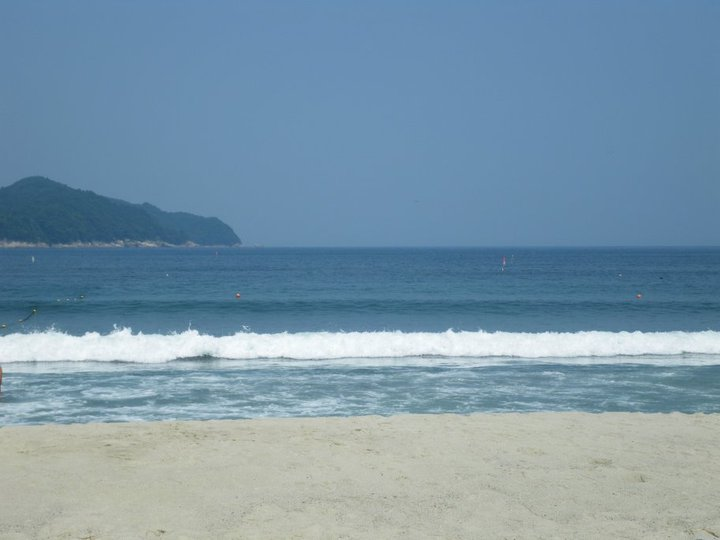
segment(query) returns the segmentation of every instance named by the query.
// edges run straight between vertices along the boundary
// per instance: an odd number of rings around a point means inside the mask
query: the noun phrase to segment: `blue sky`
[[[720,2],[712,1],[289,1],[72,1],[2,1],[0,7],[0,186],[36,174],[111,197],[219,217],[232,226],[245,243],[271,246],[720,245]]]

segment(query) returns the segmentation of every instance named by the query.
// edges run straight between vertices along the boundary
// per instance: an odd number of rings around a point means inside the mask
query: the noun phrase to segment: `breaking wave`
[[[551,359],[571,364],[573,359],[599,359],[604,363],[636,362],[641,356],[650,364],[653,357],[661,357],[663,364],[720,365],[720,331],[686,332],[613,332],[591,331],[568,333],[555,332],[527,333],[475,331],[415,332],[386,331],[376,332],[318,332],[265,334],[242,332],[227,336],[213,336],[189,330],[180,333],[164,334],[133,333],[128,327],[105,334],[90,332],[77,336],[53,330],[33,333],[15,333],[0,337],[0,363],[74,361],[161,363],[182,359],[203,357],[236,360],[269,359],[310,360],[405,358],[422,357],[457,358],[502,358]]]

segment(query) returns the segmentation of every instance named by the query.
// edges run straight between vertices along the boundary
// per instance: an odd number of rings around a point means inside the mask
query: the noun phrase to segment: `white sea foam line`
[[[7,373],[60,373],[64,374],[72,372],[122,372],[132,369],[146,368],[151,369],[166,368],[175,371],[219,370],[240,371],[250,370],[305,369],[343,369],[432,368],[455,369],[471,369],[508,366],[556,365],[577,366],[638,365],[661,367],[692,367],[720,365],[720,355],[699,355],[659,356],[644,356],[539,358],[485,357],[481,358],[469,357],[442,358],[434,357],[372,358],[347,358],[308,360],[280,359],[252,359],[246,360],[212,359],[183,359],[179,362],[164,362],[56,361],[16,362],[4,365]]]
[[[357,358],[368,359],[422,357],[457,358],[487,358],[568,359],[655,356],[706,355],[704,359],[694,359],[692,363],[720,364],[720,331],[690,332],[620,332],[532,333],[447,331],[438,333],[422,332],[354,332],[340,333],[320,332],[261,334],[243,332],[228,336],[205,335],[193,330],[165,335],[134,333],[128,327],[106,334],[93,332],[78,336],[52,330],[44,332],[10,334],[0,337],[0,363],[27,362],[121,361],[145,363],[161,363],[178,359],[204,357],[239,360],[264,359],[321,360]]]

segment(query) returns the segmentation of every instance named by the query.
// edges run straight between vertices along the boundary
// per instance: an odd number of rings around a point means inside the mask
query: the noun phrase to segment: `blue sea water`
[[[571,411],[720,412],[720,248],[606,249],[262,249],[0,249],[0,361],[5,373],[0,400],[0,425],[19,424],[146,420],[501,411]]]

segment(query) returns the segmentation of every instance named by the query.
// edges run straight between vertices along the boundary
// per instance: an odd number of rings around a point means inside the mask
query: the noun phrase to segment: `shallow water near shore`
[[[27,367],[15,372],[0,402],[5,409],[4,423],[59,423],[182,419],[187,420],[230,419],[261,417],[388,415],[410,413],[530,412],[547,411],[620,412],[720,412],[720,366],[682,366],[536,364],[528,361],[486,366],[433,362],[374,365],[333,364],[290,366],[282,362],[189,361],[162,365],[115,365],[111,368],[88,364],[59,366],[47,371],[43,366]]]

